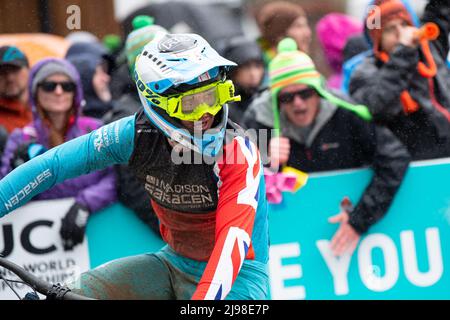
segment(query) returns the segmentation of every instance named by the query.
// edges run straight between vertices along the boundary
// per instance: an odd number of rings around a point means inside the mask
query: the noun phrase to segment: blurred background
[[[202,34],[213,46],[217,46],[220,40],[242,33],[252,38],[258,37],[258,29],[254,19],[258,11],[269,0],[103,0],[99,1],[85,0],[0,0],[0,34],[25,33],[49,33],[65,37],[75,31],[87,31],[102,39],[112,34],[124,39],[131,30],[131,23],[133,16],[144,13],[155,17],[155,23],[164,27],[172,32],[193,32]],[[302,6],[306,11],[311,28],[314,28],[318,20],[326,14],[332,12],[343,12],[361,20],[369,0],[291,0]],[[324,60],[314,31],[311,49],[311,55],[322,73],[326,75],[330,72]],[[80,16],[80,29],[72,30],[67,27],[67,23],[73,13],[74,4],[79,8]],[[426,0],[414,0],[413,4],[419,14],[425,6]]]

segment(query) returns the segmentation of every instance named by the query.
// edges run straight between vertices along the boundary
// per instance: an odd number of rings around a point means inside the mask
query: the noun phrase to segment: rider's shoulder
[[[135,131],[140,134],[158,134],[160,133],[158,129],[156,127],[148,118],[143,109],[135,114]]]
[[[239,149],[246,154],[248,153],[242,150],[248,150],[250,154],[256,155],[258,151],[256,145],[255,138],[251,131],[245,129],[238,124],[228,119],[226,130],[224,142],[224,150],[234,150]]]

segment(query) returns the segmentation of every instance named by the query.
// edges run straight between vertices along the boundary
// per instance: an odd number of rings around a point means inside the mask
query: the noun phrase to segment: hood
[[[99,57],[104,59],[108,59],[109,57],[107,49],[102,45],[100,43],[94,42],[81,42],[77,43],[74,43],[68,50],[66,54],[66,59],[70,60],[71,58],[84,54],[86,54],[92,57]]]
[[[352,36],[359,34],[363,32],[363,24],[359,21],[349,16],[338,13],[332,13],[323,17],[318,23],[316,27],[316,31],[325,56],[331,68],[337,73],[341,72],[343,60],[343,51],[348,39]]]
[[[73,75],[77,88],[75,93],[73,109],[74,107],[76,111],[75,113],[77,116],[80,114],[80,110],[83,99],[83,92],[80,77],[78,72],[71,63],[63,59],[52,58],[48,58],[42,60],[36,64],[34,66],[30,71],[29,84],[29,91],[30,93],[29,100],[32,110],[34,119],[38,118],[37,105],[36,97],[32,95],[32,89],[31,87],[34,79],[37,73],[42,67],[50,62],[56,62],[63,65],[70,70]]]
[[[80,75],[83,88],[84,95],[87,101],[92,97],[97,97],[92,84],[92,79],[95,73],[97,67],[103,60],[108,62],[106,49],[99,43],[84,43],[76,43],[71,46],[68,51],[66,55],[66,59],[73,64],[78,71]]]
[[[68,59],[73,65],[77,70],[80,75],[80,79],[83,90],[84,96],[86,100],[97,96],[94,89],[92,82],[93,77],[95,73],[97,66],[100,62],[96,57],[88,54],[82,54]]]
[[[40,143],[46,146],[48,145],[47,134],[47,130],[44,126],[40,115],[37,109],[37,104],[36,97],[32,95],[32,86],[33,80],[40,69],[45,65],[50,62],[56,62],[63,65],[71,72],[77,87],[75,93],[73,107],[75,110],[75,117],[74,122],[71,128],[69,128],[68,136],[72,136],[74,128],[76,124],[81,113],[81,106],[83,99],[83,92],[81,83],[79,75],[77,71],[72,64],[67,61],[63,59],[53,58],[48,58],[42,60],[34,65],[30,71],[29,84],[29,93],[30,91],[29,102],[32,110],[33,118],[33,125],[36,129],[37,134],[39,143]]]
[[[110,58],[105,48],[100,43],[76,43],[70,47],[66,55],[66,59],[72,63],[78,71],[80,75],[85,100],[84,113],[90,115],[97,117],[101,117],[106,111],[110,109],[111,104],[108,102],[103,102],[98,96],[93,86],[92,80],[98,65],[104,61],[108,64],[108,69],[110,69],[112,65]]]

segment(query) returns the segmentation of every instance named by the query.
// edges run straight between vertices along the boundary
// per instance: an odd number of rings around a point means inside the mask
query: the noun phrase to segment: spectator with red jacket
[[[29,123],[32,119],[32,115],[28,100],[28,93],[27,86],[29,74],[29,63],[25,54],[16,47],[12,46],[4,46],[0,48],[0,124],[10,133],[16,128],[21,128]]]

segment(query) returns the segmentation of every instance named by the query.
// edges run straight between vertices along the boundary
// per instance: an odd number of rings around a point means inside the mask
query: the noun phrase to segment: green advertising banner
[[[368,169],[324,173],[311,176],[306,186],[295,194],[283,193],[283,203],[269,208],[270,238],[271,243],[269,264],[271,299],[450,299],[450,189],[448,185],[450,178],[450,159],[436,161],[416,163],[411,166],[395,200],[385,217],[371,228],[369,232],[361,237],[359,244],[354,253],[336,257],[331,252],[329,244],[339,225],[328,224],[328,218],[338,213],[340,201],[346,195],[356,204],[370,180],[372,172]],[[164,243],[131,212],[117,204],[92,216],[88,226],[89,250],[92,268],[115,258],[158,250]]]

